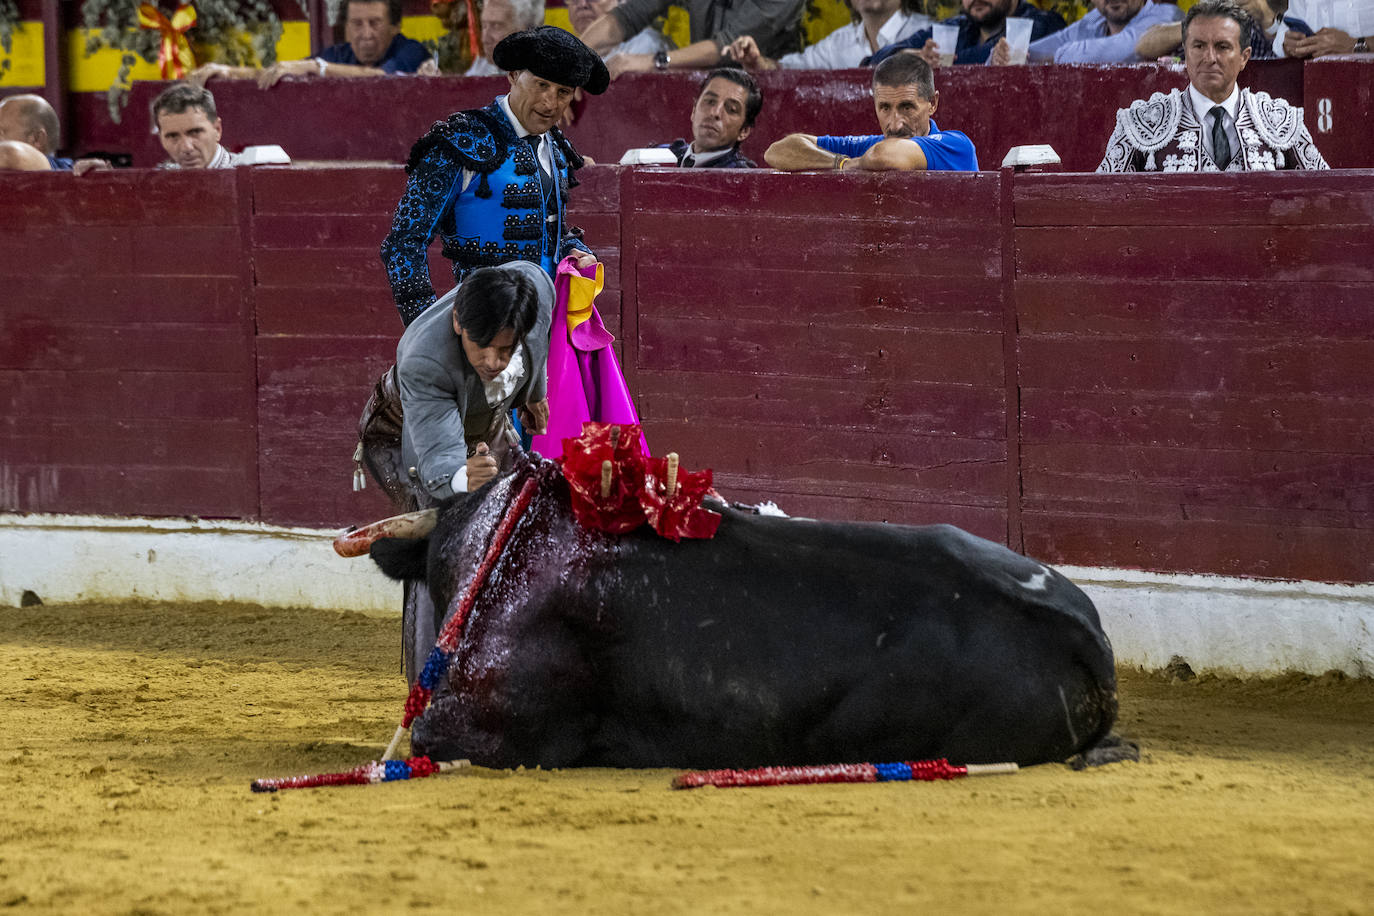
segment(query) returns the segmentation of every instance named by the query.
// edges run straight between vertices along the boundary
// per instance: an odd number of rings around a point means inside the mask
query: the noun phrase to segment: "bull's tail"
[[[426,580],[429,539],[425,538],[384,538],[376,540],[369,549],[369,555],[383,573],[390,578],[401,581],[410,580]]]

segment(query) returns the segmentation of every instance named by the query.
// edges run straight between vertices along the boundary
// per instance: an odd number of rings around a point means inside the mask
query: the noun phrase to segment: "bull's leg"
[[[404,670],[408,683],[413,684],[421,671],[437,639],[439,620],[427,583],[420,580],[407,580],[404,584],[402,631],[402,642]]]

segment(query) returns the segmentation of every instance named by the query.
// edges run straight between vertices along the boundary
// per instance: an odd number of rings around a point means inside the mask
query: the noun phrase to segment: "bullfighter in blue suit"
[[[436,300],[425,253],[435,234],[442,238],[444,255],[451,261],[455,282],[477,268],[525,259],[539,264],[551,275],[561,259],[576,249],[586,253],[578,264],[588,266],[596,261],[565,221],[566,196],[584,162],[557,127],[577,89],[600,95],[609,85],[609,74],[601,59],[577,38],[559,28],[544,26],[509,35],[494,47],[491,59],[508,73],[512,90],[484,108],[459,112],[436,124],[414,145],[407,164],[408,183],[380,252],[402,321],[407,325]]]

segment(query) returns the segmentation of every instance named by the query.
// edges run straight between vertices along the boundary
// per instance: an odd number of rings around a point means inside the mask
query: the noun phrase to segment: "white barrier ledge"
[[[331,543],[337,531],[191,519],[146,519],[76,516],[0,515],[0,606],[18,607],[29,591],[47,604],[224,601],[279,607],[399,611],[401,587],[382,576],[366,558],[347,560],[335,555]],[[1158,669],[1180,654],[1195,670],[1251,676],[1297,671],[1318,674],[1334,669],[1353,676],[1374,677],[1374,584],[1345,586],[1302,581],[1288,582],[1060,566],[1095,601],[1120,663]]]
[[[130,601],[185,602],[216,601],[250,603],[270,607],[303,607],[329,609],[400,611],[402,586],[384,577],[368,558],[343,559],[334,552],[331,542],[338,532],[199,519],[149,519],[82,516],[0,515],[0,606],[20,606],[25,592],[33,592],[44,604],[95,603]]]
[[[1303,581],[1278,581],[1079,567],[1057,567],[1095,602],[1119,662],[1152,669],[1166,666],[1173,655],[1182,656],[1194,669],[1241,675],[1271,675],[1294,671],[1318,674],[1337,669],[1351,676],[1374,677],[1374,584],[1340,585]]]

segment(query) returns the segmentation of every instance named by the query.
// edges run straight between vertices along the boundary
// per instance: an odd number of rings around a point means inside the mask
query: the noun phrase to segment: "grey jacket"
[[[710,39],[721,50],[740,36],[747,34],[754,37],[763,55],[775,58],[800,50],[800,23],[804,0],[626,0],[608,12],[620,23],[624,36],[635,35],[652,24],[657,17],[665,15],[670,5],[676,4],[686,9],[689,15],[689,40],[693,43]]]
[[[452,310],[457,288],[439,298],[408,326],[397,347],[397,375],[404,414],[402,430],[402,456],[406,469],[414,469],[410,481],[437,499],[452,497],[451,481],[480,441],[491,445],[504,429],[504,415],[514,408],[542,400],[547,396],[547,366],[554,294],[553,282],[540,266],[526,261],[512,261],[496,269],[522,271],[535,285],[538,295],[537,321],[521,344],[525,370],[524,378],[502,404],[488,406],[482,381],[465,356],[460,339],[453,329]]]

